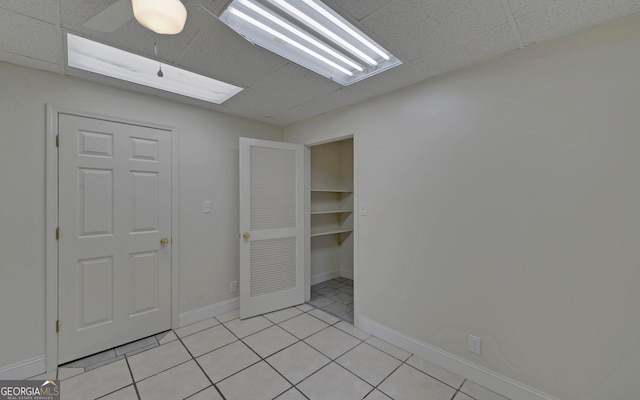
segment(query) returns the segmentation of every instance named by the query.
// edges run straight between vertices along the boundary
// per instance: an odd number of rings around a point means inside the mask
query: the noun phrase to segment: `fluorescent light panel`
[[[232,0],[219,19],[251,42],[257,44],[298,64],[345,86],[366,78],[401,64],[398,59],[330,8],[318,0]]]
[[[217,104],[220,104],[244,89],[242,88],[169,65],[162,64],[163,77],[156,76],[159,66],[158,61],[147,58],[67,33],[67,62],[69,66],[94,73],[142,85]]]

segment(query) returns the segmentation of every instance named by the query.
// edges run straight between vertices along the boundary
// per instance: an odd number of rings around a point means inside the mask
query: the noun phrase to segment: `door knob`
[[[170,241],[166,238],[162,238],[160,241],[160,244],[163,246],[167,246],[169,242]]]
[[[244,232],[246,233],[243,233],[242,237],[244,238],[242,239],[248,240],[250,238],[250,234],[248,232]]]

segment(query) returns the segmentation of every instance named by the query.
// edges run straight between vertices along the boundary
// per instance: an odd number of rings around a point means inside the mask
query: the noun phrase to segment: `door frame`
[[[357,130],[352,133],[340,135],[329,135],[310,139],[303,142],[305,149],[304,153],[305,163],[305,301],[309,302],[311,295],[311,274],[310,267],[311,263],[310,238],[310,231],[311,221],[310,210],[311,197],[310,193],[311,177],[311,163],[310,148],[315,146],[339,141],[347,139],[353,139],[353,194],[354,208],[353,245],[354,263],[353,267],[354,279],[354,325],[359,326],[359,285],[358,281],[359,275],[359,188],[359,136]]]
[[[128,124],[137,125],[169,131],[171,135],[170,145],[171,149],[171,253],[171,328],[178,328],[179,300],[178,292],[179,286],[179,175],[178,129],[176,127],[140,120],[83,110],[46,104],[46,115],[45,160],[46,171],[45,206],[46,221],[45,236],[45,273],[46,277],[45,288],[46,293],[45,322],[45,343],[46,371],[56,370],[58,366],[58,335],[56,331],[56,322],[58,318],[58,242],[55,236],[56,229],[59,225],[58,206],[58,152],[56,144],[56,136],[58,132],[59,115],[64,114]]]

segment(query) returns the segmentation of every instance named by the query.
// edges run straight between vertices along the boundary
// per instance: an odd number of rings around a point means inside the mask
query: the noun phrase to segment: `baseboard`
[[[325,273],[312,276],[310,280],[311,284],[312,285],[313,285],[329,280],[342,276],[341,275],[339,270],[334,270]]]
[[[0,368],[0,380],[17,380],[26,379],[46,372],[46,359],[44,355],[39,357],[35,357],[15,364]]]
[[[189,311],[179,314],[178,318],[179,320],[178,327],[182,327],[188,325],[235,310],[239,308],[239,297],[235,297],[224,301],[197,309]]]
[[[340,270],[339,273],[340,277],[347,278],[347,279],[354,280],[354,274],[352,271],[348,271]]]
[[[559,400],[554,397],[532,388],[489,369],[483,367],[436,347],[411,337],[360,315],[357,322],[359,328],[421,358],[457,374],[489,389],[510,399],[527,400]]]

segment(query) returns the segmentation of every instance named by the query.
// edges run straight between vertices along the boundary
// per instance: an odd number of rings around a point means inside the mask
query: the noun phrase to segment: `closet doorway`
[[[345,139],[309,146],[308,171],[309,194],[308,198],[309,222],[309,242],[308,261],[310,282],[309,303],[350,323],[354,324],[354,261],[355,235],[354,231],[356,216],[355,210],[354,159],[354,138],[350,137]]]

